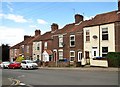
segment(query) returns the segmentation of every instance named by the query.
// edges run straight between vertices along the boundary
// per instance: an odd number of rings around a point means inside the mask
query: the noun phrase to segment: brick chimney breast
[[[118,0],[118,11],[120,11],[120,0]]]
[[[25,35],[24,37],[24,41],[31,37],[32,36]]]
[[[83,16],[79,14],[76,14],[75,17],[75,23],[79,23],[79,22],[83,21]]]
[[[58,24],[54,23],[51,25],[51,31],[55,31],[58,30],[58,26],[59,28]]]
[[[40,35],[41,35],[41,31],[39,30],[35,30],[35,36]]]

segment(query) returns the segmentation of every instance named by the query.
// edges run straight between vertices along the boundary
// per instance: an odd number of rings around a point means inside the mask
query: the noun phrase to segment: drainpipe
[[[100,56],[100,50],[101,52],[100,45],[100,24],[99,27],[99,58]]]

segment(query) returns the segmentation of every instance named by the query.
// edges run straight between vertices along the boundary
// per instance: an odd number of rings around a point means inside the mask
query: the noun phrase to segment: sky
[[[60,29],[66,25],[67,24],[72,23],[76,20],[74,20],[74,15],[76,14],[80,14],[84,16],[84,20],[87,20],[93,17],[98,14],[104,13],[116,10],[118,9],[118,3],[116,2],[1,2],[0,5],[0,44],[7,44],[11,46],[12,46],[20,42],[24,39],[24,35],[29,35],[33,36],[34,35],[34,31],[37,29],[41,30],[41,32],[42,34],[46,32],[51,30],[51,27],[52,23],[56,23],[58,24]]]

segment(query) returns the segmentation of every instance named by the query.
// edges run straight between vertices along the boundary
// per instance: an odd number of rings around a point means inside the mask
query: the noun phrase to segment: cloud
[[[4,19],[8,19],[14,21],[14,22],[23,23],[28,22],[28,20],[24,18],[24,17],[20,15],[10,14],[0,14],[0,18],[3,17]]]
[[[37,21],[39,24],[43,24],[43,25],[48,23],[46,21],[41,19],[37,19]]]
[[[13,12],[12,3],[11,2],[7,2],[7,8],[11,11],[9,12]]]
[[[94,18],[94,16],[91,16],[87,17],[89,16],[84,16],[84,20],[88,20]]]
[[[24,34],[25,36],[25,32],[24,29],[18,28],[14,28],[10,27],[12,28],[4,26],[0,26],[0,44],[10,44],[8,45],[12,46],[22,41],[23,39]]]

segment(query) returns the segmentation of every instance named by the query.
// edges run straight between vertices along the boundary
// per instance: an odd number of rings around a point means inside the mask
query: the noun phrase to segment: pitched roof
[[[49,31],[45,33],[44,34],[37,38],[35,38],[37,39],[33,41],[41,41],[46,40],[50,40],[52,35],[51,31]]]
[[[38,35],[36,36],[27,43],[30,44],[31,44],[35,41],[41,37],[41,35]]]
[[[89,23],[85,26],[101,25],[102,24],[112,23],[115,22],[120,21],[120,19],[118,19],[118,15],[117,12],[119,11],[111,11],[113,12],[109,12],[101,14],[96,15],[93,19],[89,20],[88,19]]]
[[[25,42],[23,44],[25,45],[29,43],[29,41],[31,41],[34,37],[35,36],[31,36],[31,37],[23,41]]]
[[[12,49],[19,49],[19,46],[23,44],[25,42],[23,41],[9,48]]]

